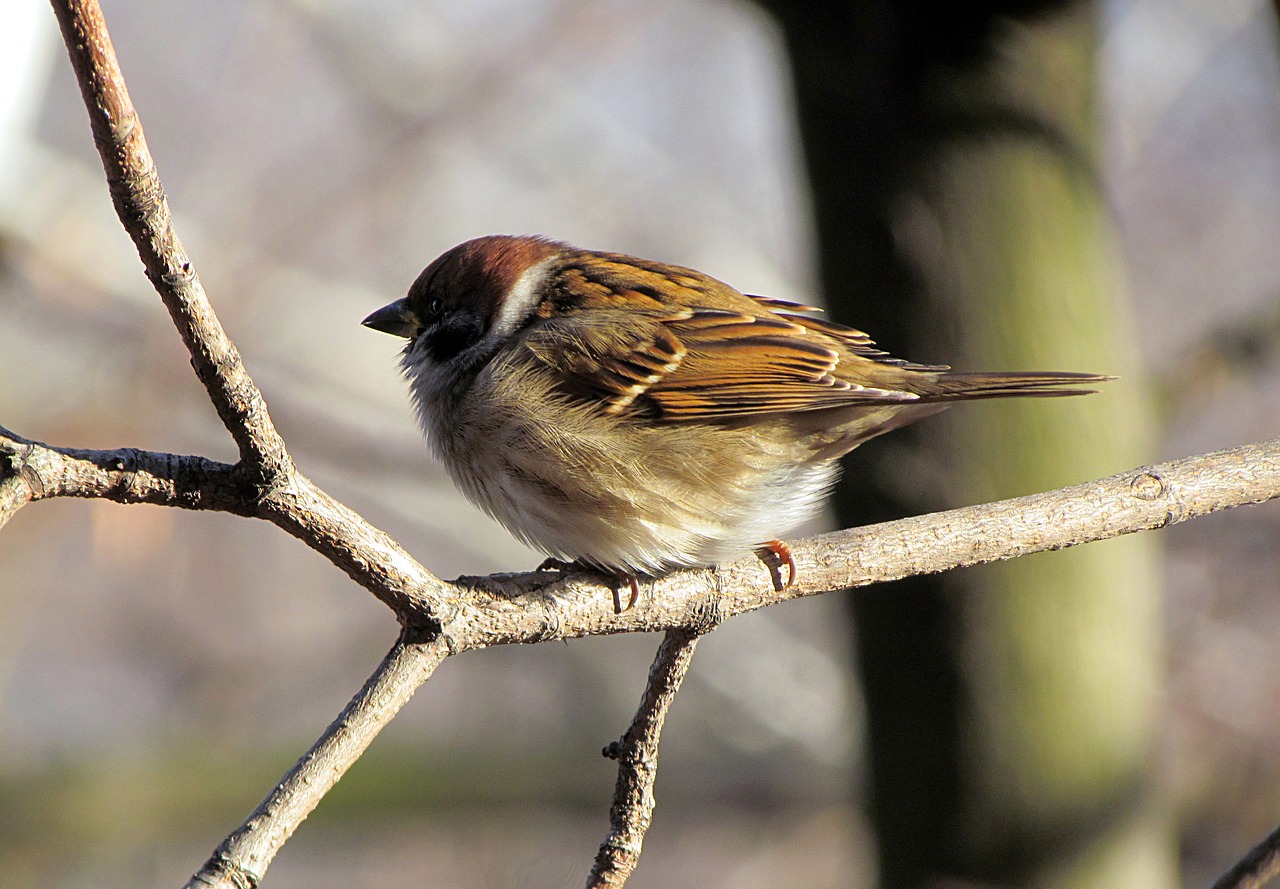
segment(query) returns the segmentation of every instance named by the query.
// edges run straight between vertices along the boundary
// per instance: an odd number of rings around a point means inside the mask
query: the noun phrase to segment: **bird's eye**
[[[431,317],[435,317],[440,315],[443,309],[443,300],[438,297],[432,297],[427,304],[427,314]]]

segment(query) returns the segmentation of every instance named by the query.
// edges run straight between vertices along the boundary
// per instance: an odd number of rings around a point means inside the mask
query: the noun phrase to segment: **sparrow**
[[[699,271],[625,255],[581,249],[545,237],[500,235],[472,239],[445,252],[419,275],[406,295],[365,317],[364,326],[408,339],[400,360],[428,444],[464,495],[525,543],[550,555],[549,562],[577,562],[629,581],[634,605],[637,578],[687,567],[712,566],[764,545],[796,573],[789,551],[777,538],[816,512],[837,476],[839,458],[873,437],[929,416],[955,401],[1004,397],[1080,395],[1111,376],[1062,372],[971,373],[894,358],[876,348],[866,333],[826,320],[813,306],[743,293]]]

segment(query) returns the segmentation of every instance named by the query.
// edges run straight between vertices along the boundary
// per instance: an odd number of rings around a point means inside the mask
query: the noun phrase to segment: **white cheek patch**
[[[542,298],[542,287],[551,263],[554,257],[548,257],[525,270],[510,288],[491,329],[485,339],[497,338],[506,339],[521,325]]]

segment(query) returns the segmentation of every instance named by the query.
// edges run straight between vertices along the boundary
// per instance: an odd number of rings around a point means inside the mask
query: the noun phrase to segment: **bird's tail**
[[[914,381],[910,388],[917,399],[887,405],[863,404],[848,409],[842,436],[815,451],[813,459],[818,460],[841,456],[867,440],[942,411],[954,401],[1009,397],[1054,397],[1090,394],[1096,392],[1088,385],[1116,379],[1107,375],[1067,372],[957,372],[930,370],[928,381]],[[829,416],[823,418],[822,429],[835,425]]]
[[[1114,380],[1113,376],[1086,373],[1043,371],[1021,372],[947,372],[938,373],[936,379],[920,392],[920,403],[1011,397],[1057,397],[1090,394],[1097,391],[1088,385]]]

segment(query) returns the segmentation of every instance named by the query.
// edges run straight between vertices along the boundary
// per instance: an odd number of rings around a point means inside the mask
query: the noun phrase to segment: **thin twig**
[[[425,643],[409,641],[401,637],[363,687],[319,739],[239,827],[220,845],[206,864],[187,883],[188,889],[223,887],[231,889],[257,885],[277,852],[313,809],[449,653],[439,638]]]
[[[108,450],[57,448],[23,438],[0,426],[0,455],[34,500],[62,497],[101,498],[128,504],[140,503],[225,512],[268,520],[317,550],[390,607],[403,624],[434,623],[440,602],[456,592],[413,559],[396,541],[315,486],[302,474],[292,470],[285,483],[263,496],[234,466],[200,457],[124,448]]]
[[[1277,827],[1212,884],[1211,889],[1258,889],[1280,873],[1280,827]]]
[[[637,865],[656,802],[653,790],[657,772],[659,740],[667,713],[688,670],[699,636],[689,630],[671,630],[666,634],[652,664],[642,700],[630,727],[620,740],[609,745],[603,754],[618,761],[618,774],[613,802],[610,809],[610,832],[602,843],[587,881],[588,889],[623,886]]]
[[[154,160],[149,152],[139,117],[131,101],[97,0],[51,0],[89,114],[91,126],[117,212],[191,356],[191,363],[223,422],[237,444],[242,459],[236,470],[258,500],[255,509],[240,512],[268,519],[318,549],[392,608],[402,624],[435,621],[436,598],[446,594],[445,586],[386,535],[298,473],[268,413],[265,401],[219,322],[175,230]]]
[[[147,274],[169,312],[191,356],[193,366],[222,421],[238,445],[242,460],[266,483],[292,468],[289,455],[269,416],[262,394],[249,376],[238,353],[221,326],[175,230],[159,175],[120,69],[97,0],[51,0],[82,93],[117,214],[136,247]]]

